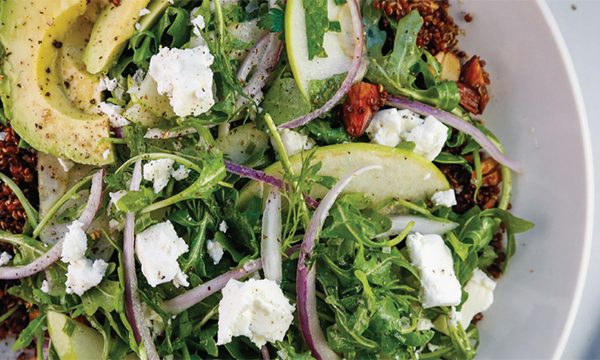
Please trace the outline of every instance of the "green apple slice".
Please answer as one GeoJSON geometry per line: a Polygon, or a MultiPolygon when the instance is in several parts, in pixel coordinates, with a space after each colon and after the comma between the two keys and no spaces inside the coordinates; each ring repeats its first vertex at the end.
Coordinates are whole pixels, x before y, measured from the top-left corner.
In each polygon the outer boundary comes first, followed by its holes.
{"type": "MultiPolygon", "coordinates": [[[[313,163],[322,162],[322,168],[318,174],[335,177],[340,179],[361,167],[369,165],[381,165],[384,169],[369,171],[358,176],[345,188],[344,193],[360,193],[364,194],[376,203],[392,198],[414,201],[428,199],[436,192],[449,189],[448,181],[438,168],[425,158],[421,156],[408,151],[390,147],[367,143],[349,143],[322,147],[316,150],[313,163]]],[[[238,203],[238,209],[244,209],[253,196],[262,196],[264,184],[256,181],[250,181],[240,192],[238,203]]],[[[278,162],[265,169],[265,173],[281,178],[283,174],[282,164],[278,162]]],[[[315,185],[310,192],[310,196],[316,199],[322,198],[328,190],[320,185],[315,185]]],[[[302,164],[302,153],[289,158],[293,168],[296,173],[300,172],[302,164]]]]}
{"type": "Polygon", "coordinates": [[[98,359],[102,358],[104,340],[101,334],[95,330],[71,319],[64,315],[53,311],[49,311],[47,317],[48,330],[53,346],[61,360],[98,359]],[[70,337],[63,330],[67,321],[72,321],[74,328],[70,337]]]}
{"type": "MultiPolygon", "coordinates": [[[[347,34],[352,38],[348,41],[353,42],[353,33],[345,31],[341,33],[327,32],[324,37],[323,47],[328,56],[324,58],[315,57],[312,61],[308,59],[308,48],[306,32],[305,11],[303,5],[303,0],[288,0],[286,7],[285,20],[286,47],[291,68],[295,79],[302,93],[308,97],[308,89],[311,80],[322,80],[330,78],[335,75],[346,72],[350,69],[352,61],[352,55],[347,55],[342,44],[347,42],[343,35],[347,34]]],[[[338,17],[344,6],[337,6],[333,0],[328,0],[328,16],[330,21],[340,21],[340,25],[343,30],[348,28],[352,29],[352,24],[344,24],[344,22],[351,21],[350,17],[344,16],[338,17]]]]}
{"type": "Polygon", "coordinates": [[[265,148],[269,143],[269,138],[267,134],[257,129],[254,122],[249,122],[249,123],[239,126],[230,131],[227,136],[218,138],[216,142],[217,147],[223,151],[234,163],[241,164],[248,160],[252,154],[265,148]]]}

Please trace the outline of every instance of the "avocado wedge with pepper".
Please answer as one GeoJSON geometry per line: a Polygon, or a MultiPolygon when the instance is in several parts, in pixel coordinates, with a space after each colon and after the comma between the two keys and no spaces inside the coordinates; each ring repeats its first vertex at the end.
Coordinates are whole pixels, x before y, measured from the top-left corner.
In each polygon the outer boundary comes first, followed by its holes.
{"type": "Polygon", "coordinates": [[[0,5],[0,41],[2,45],[2,60],[0,68],[0,94],[6,115],[17,132],[25,141],[40,151],[85,164],[105,165],[114,162],[113,147],[109,142],[103,142],[102,139],[109,137],[109,122],[107,116],[87,113],[75,105],[67,95],[58,57],[58,53],[78,17],[84,13],[88,2],[84,0],[27,0],[5,0],[0,5]]]}

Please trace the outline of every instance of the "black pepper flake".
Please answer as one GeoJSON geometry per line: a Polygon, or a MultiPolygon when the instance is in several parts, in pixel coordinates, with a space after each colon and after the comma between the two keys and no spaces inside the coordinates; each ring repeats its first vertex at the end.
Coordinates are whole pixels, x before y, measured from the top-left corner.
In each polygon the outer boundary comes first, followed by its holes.
{"type": "Polygon", "coordinates": [[[62,46],[63,45],[62,42],[58,41],[59,40],[54,40],[53,42],[53,46],[58,49],[60,49],[62,46]]]}

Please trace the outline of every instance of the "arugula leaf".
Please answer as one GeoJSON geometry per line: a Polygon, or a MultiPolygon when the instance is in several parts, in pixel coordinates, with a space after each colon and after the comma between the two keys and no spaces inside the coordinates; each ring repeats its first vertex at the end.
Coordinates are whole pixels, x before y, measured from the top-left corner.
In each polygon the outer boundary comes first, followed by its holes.
{"type": "Polygon", "coordinates": [[[416,45],[417,35],[422,26],[422,18],[416,10],[412,11],[397,23],[393,49],[390,54],[383,55],[383,47],[387,38],[386,32],[379,29],[379,22],[383,11],[374,9],[371,1],[366,1],[362,7],[363,21],[366,33],[366,46],[370,59],[370,66],[365,77],[372,82],[382,84],[388,92],[420,101],[439,108],[449,111],[457,107],[461,98],[455,82],[441,80],[438,76],[434,76],[429,69],[440,67],[436,60],[416,45]],[[421,88],[416,84],[419,77],[423,80],[425,88],[421,88]]]}
{"type": "Polygon", "coordinates": [[[104,279],[99,285],[88,290],[81,296],[81,301],[86,314],[91,316],[97,312],[100,307],[107,312],[111,312],[115,310],[116,298],[124,296],[123,295],[118,281],[113,281],[106,279],[104,279]]]}
{"type": "Polygon", "coordinates": [[[524,232],[534,227],[534,224],[526,220],[518,218],[509,212],[498,208],[493,209],[488,209],[481,212],[480,216],[490,216],[500,218],[506,229],[507,237],[506,259],[502,265],[502,272],[504,273],[508,266],[509,261],[516,251],[516,245],[515,234],[524,232]]]}
{"type": "Polygon", "coordinates": [[[308,114],[311,110],[311,106],[298,87],[294,78],[279,78],[274,82],[272,86],[266,94],[261,106],[263,109],[257,118],[256,122],[259,129],[265,131],[266,127],[264,119],[264,114],[270,114],[276,125],[279,125],[304,115],[308,114]]]}
{"type": "MultiPolygon", "coordinates": [[[[311,80],[309,84],[308,92],[309,102],[314,110],[322,107],[328,100],[332,98],[340,87],[346,76],[348,72],[343,72],[345,73],[337,74],[327,79],[319,80],[311,80]]],[[[340,102],[344,102],[341,99],[340,102]]]]}
{"type": "Polygon", "coordinates": [[[25,329],[21,331],[17,340],[14,344],[11,350],[16,351],[24,348],[28,346],[39,333],[41,328],[46,325],[46,320],[47,314],[41,312],[35,319],[31,321],[25,329]]]}
{"type": "Polygon", "coordinates": [[[308,123],[306,127],[317,140],[326,144],[339,144],[351,141],[352,137],[347,132],[342,124],[335,120],[331,119],[323,119],[317,118],[308,123]]]}

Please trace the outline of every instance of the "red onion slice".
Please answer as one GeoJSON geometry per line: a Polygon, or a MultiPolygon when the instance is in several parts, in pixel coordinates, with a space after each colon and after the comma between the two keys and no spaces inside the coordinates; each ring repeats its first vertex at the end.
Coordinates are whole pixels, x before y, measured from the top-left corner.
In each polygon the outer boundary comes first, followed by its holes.
{"type": "Polygon", "coordinates": [[[352,63],[345,79],[338,90],[331,99],[324,104],[320,109],[278,126],[278,128],[286,128],[290,129],[305,125],[314,119],[330,111],[348,92],[358,72],[362,62],[364,46],[364,31],[359,6],[356,0],[348,0],[347,3],[351,12],[353,28],[355,36],[356,42],[354,50],[352,63]]]}
{"type": "MultiPolygon", "coordinates": [[[[232,279],[237,280],[249,274],[262,268],[262,260],[257,259],[248,261],[240,268],[232,270],[192,289],[183,294],[163,303],[161,306],[163,310],[172,315],[176,315],[188,309],[204,299],[225,287],[228,281],[232,279]]],[[[288,256],[300,250],[300,246],[292,246],[284,252],[288,256]]]]}
{"type": "MultiPolygon", "coordinates": [[[[274,176],[266,174],[264,172],[246,167],[242,165],[236,164],[225,160],[224,162],[227,171],[242,177],[258,181],[278,188],[283,190],[283,181],[280,179],[274,176]]],[[[305,194],[306,203],[316,209],[320,203],[306,194],[305,194]]],[[[286,185],[286,189],[288,189],[287,184],[286,185]]]]}
{"type": "MultiPolygon", "coordinates": [[[[262,88],[264,87],[278,60],[283,47],[283,42],[278,39],[279,33],[271,33],[269,32],[262,37],[266,37],[263,52],[256,57],[257,66],[246,86],[242,90],[247,96],[256,101],[262,96],[262,88]]],[[[240,107],[250,102],[248,98],[238,95],[237,98],[237,106],[240,107]]],[[[240,78],[241,80],[245,80],[245,78],[240,78]]]]}
{"type": "Polygon", "coordinates": [[[268,193],[263,214],[262,223],[261,250],[261,257],[263,265],[263,270],[265,278],[274,281],[279,285],[282,280],[282,258],[280,254],[281,250],[282,227],[281,208],[281,195],[278,187],[268,186],[268,193]]]}
{"type": "Polygon", "coordinates": [[[450,113],[419,102],[396,96],[389,96],[386,100],[386,104],[393,107],[403,109],[407,109],[424,116],[432,115],[445,124],[450,126],[472,137],[487,153],[501,164],[522,175],[523,170],[522,165],[515,160],[508,157],[482,132],[478,128],[466,121],[450,113]]]}
{"type": "Polygon", "coordinates": [[[311,350],[311,355],[318,360],[327,359],[339,359],[339,356],[333,351],[329,347],[320,326],[317,311],[316,291],[315,286],[316,269],[314,264],[310,269],[305,265],[317,241],[317,237],[330,210],[338,196],[353,178],[366,171],[383,168],[377,165],[363,167],[358,169],[341,180],[328,192],[315,212],[307,227],[300,252],[297,271],[297,301],[298,315],[301,331],[306,343],[311,350]]]}
{"type": "Polygon", "coordinates": [[[97,173],[93,175],[91,185],[89,198],[87,203],[81,215],[78,220],[79,221],[84,224],[82,227],[86,232],[90,227],[100,207],[102,199],[105,170],[102,167],[97,173]]]}
{"type": "MultiPolygon", "coordinates": [[[[135,216],[132,211],[126,214],[123,244],[124,278],[125,288],[124,293],[127,317],[132,329],[134,337],[139,346],[143,340],[148,360],[160,360],[155,348],[153,340],[146,322],[137,288],[137,278],[135,268],[134,245],[135,216]]],[[[131,181],[130,191],[139,191],[142,178],[142,165],[140,159],[135,164],[131,181]]]]}
{"type": "MultiPolygon", "coordinates": [[[[18,279],[31,276],[46,269],[60,258],[64,240],[64,236],[47,252],[26,265],[20,266],[0,267],[0,279],[5,280],[9,280],[18,279]]],[[[104,173],[104,169],[100,169],[92,178],[90,193],[87,204],[78,220],[84,224],[82,229],[87,230],[95,217],[101,203],[102,195],[104,173]]]]}
{"type": "Polygon", "coordinates": [[[237,78],[243,81],[245,81],[253,67],[259,64],[260,54],[265,52],[268,44],[270,40],[269,33],[265,33],[255,44],[249,51],[247,55],[240,65],[237,74],[237,78]]]}

